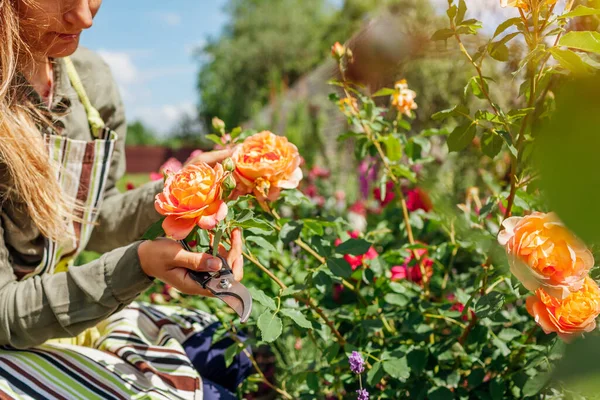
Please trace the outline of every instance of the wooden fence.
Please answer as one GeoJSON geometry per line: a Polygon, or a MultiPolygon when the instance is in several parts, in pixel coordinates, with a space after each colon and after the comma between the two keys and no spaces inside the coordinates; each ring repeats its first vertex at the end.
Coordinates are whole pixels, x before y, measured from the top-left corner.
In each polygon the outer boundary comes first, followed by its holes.
{"type": "Polygon", "coordinates": [[[176,158],[183,163],[196,148],[182,148],[174,149],[166,147],[156,146],[126,146],[126,153],[127,173],[143,173],[158,172],[161,165],[167,160],[172,157],[176,158]]]}

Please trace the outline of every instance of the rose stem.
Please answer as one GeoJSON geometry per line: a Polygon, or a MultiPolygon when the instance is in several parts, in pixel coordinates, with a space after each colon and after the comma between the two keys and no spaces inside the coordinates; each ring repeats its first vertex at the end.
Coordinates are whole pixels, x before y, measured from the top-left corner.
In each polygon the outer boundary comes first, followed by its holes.
{"type": "Polygon", "coordinates": [[[223,234],[224,230],[222,227],[221,229],[217,229],[214,234],[213,243],[213,256],[217,256],[220,242],[223,234]]]}

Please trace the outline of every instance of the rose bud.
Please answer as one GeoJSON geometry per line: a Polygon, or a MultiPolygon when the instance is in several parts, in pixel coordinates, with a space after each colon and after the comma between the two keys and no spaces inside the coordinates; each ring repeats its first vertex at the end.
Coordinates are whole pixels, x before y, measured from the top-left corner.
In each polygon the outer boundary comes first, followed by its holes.
{"type": "Polygon", "coordinates": [[[219,117],[214,117],[212,120],[212,125],[215,130],[220,133],[224,134],[225,132],[225,125],[224,121],[218,118],[219,117]]]}
{"type": "Polygon", "coordinates": [[[229,157],[225,159],[222,164],[225,171],[231,172],[234,171],[235,167],[235,164],[232,158],[229,157]]]}
{"type": "Polygon", "coordinates": [[[225,177],[226,178],[222,181],[222,185],[223,189],[227,192],[230,192],[235,189],[237,184],[235,178],[230,174],[225,177]]]}

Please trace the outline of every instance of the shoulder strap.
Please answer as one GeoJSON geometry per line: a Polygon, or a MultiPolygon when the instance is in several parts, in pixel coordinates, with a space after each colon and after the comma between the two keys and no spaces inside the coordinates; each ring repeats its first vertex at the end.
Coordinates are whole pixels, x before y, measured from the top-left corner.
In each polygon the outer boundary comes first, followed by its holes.
{"type": "Polygon", "coordinates": [[[97,110],[93,107],[81,82],[80,78],[70,57],[64,57],[67,73],[70,81],[86,111],[88,122],[91,128],[94,137],[98,138],[101,130],[105,127],[105,124],[97,110]]]}

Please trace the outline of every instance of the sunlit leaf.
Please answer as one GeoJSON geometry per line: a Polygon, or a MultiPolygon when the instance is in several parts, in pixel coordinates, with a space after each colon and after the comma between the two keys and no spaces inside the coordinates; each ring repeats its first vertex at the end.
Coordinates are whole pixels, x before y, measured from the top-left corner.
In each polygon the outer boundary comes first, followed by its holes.
{"type": "Polygon", "coordinates": [[[600,10],[599,8],[595,8],[589,7],[582,5],[580,5],[577,7],[572,11],[562,15],[559,18],[563,19],[568,18],[579,17],[583,16],[596,15],[600,15],[600,10]]]}
{"type": "Polygon", "coordinates": [[[271,311],[267,310],[262,313],[258,319],[257,324],[261,332],[262,340],[266,342],[272,342],[278,338],[281,335],[283,326],[281,318],[271,312],[271,311]]]}

